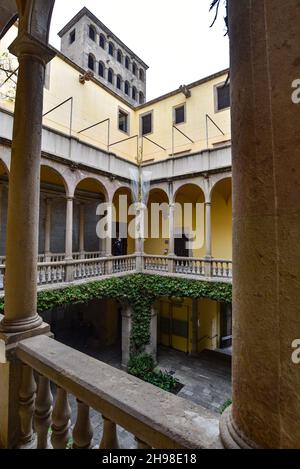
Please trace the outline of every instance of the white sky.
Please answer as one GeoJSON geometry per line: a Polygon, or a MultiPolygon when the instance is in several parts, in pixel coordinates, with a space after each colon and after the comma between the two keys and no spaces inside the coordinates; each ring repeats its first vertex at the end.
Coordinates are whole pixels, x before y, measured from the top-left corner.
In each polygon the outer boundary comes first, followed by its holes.
{"type": "Polygon", "coordinates": [[[97,0],[56,0],[50,42],[54,46],[60,50],[60,40],[56,33],[84,6],[91,10],[100,20],[130,48],[149,65],[147,89],[147,100],[154,98],[177,88],[182,84],[187,84],[228,67],[229,60],[228,39],[224,34],[223,10],[219,13],[220,18],[214,28],[208,28],[214,16],[208,12],[211,0],[126,0],[97,0]]]}

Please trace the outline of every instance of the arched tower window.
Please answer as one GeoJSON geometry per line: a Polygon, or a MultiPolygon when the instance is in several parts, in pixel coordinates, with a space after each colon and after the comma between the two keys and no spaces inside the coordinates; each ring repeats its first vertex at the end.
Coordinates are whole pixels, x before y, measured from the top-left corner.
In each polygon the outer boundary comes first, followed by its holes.
{"type": "Polygon", "coordinates": [[[113,70],[110,68],[108,71],[108,82],[112,84],[113,84],[113,80],[114,74],[113,70]]]}
{"type": "Polygon", "coordinates": [[[145,70],[141,69],[139,71],[139,78],[143,83],[145,80],[145,76],[144,71],[145,70]]]}
{"type": "Polygon", "coordinates": [[[119,49],[118,48],[117,57],[117,61],[122,64],[123,60],[123,54],[121,50],[119,49]]]}
{"type": "Polygon", "coordinates": [[[96,31],[94,27],[95,26],[90,25],[89,28],[89,38],[94,41],[95,41],[96,35],[96,31]]]}
{"type": "Polygon", "coordinates": [[[106,41],[105,37],[102,33],[101,35],[100,33],[99,44],[101,48],[105,49],[106,41]]]}
{"type": "Polygon", "coordinates": [[[117,78],[117,89],[121,90],[122,84],[122,79],[120,75],[118,75],[117,78]]]}
{"type": "Polygon", "coordinates": [[[144,104],[145,100],[145,98],[143,92],[140,92],[139,95],[139,104],[144,104]]]}
{"type": "Polygon", "coordinates": [[[115,56],[114,55],[115,48],[113,43],[111,42],[109,42],[109,53],[111,56],[115,56]]]}
{"type": "Polygon", "coordinates": [[[137,75],[137,67],[135,62],[133,62],[132,67],[132,73],[135,75],[137,75]]]}
{"type": "Polygon", "coordinates": [[[132,90],[132,99],[136,101],[137,97],[137,91],[136,87],[133,87],[132,90]]]}
{"type": "Polygon", "coordinates": [[[104,63],[103,62],[99,62],[99,75],[102,77],[104,77],[105,69],[104,63]]]}
{"type": "Polygon", "coordinates": [[[128,56],[126,56],[125,61],[125,68],[129,70],[130,66],[130,60],[128,56]]]}
{"type": "Polygon", "coordinates": [[[125,94],[129,96],[130,86],[129,82],[127,81],[125,81],[125,94]]]}
{"type": "Polygon", "coordinates": [[[93,54],[89,54],[88,59],[88,67],[90,70],[95,71],[95,56],[94,58],[93,54]]]}

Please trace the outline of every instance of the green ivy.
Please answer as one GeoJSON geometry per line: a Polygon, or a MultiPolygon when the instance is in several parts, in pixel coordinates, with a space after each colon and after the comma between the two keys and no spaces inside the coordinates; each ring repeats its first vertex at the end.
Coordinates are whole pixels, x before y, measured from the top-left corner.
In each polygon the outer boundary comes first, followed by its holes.
{"type": "MultiPolygon", "coordinates": [[[[228,283],[222,283],[204,282],[197,280],[193,280],[163,276],[139,274],[135,274],[122,277],[115,277],[108,279],[96,281],[76,286],[70,286],[63,289],[38,292],[38,310],[40,313],[51,310],[57,307],[78,304],[84,304],[96,299],[104,299],[108,298],[117,300],[124,305],[131,305],[133,312],[133,321],[131,337],[131,356],[134,356],[144,351],[144,347],[149,343],[150,333],[151,309],[156,299],[160,297],[174,297],[198,299],[203,298],[229,303],[232,301],[232,286],[228,283]]],[[[4,311],[4,299],[0,299],[0,311],[4,311]]]]}

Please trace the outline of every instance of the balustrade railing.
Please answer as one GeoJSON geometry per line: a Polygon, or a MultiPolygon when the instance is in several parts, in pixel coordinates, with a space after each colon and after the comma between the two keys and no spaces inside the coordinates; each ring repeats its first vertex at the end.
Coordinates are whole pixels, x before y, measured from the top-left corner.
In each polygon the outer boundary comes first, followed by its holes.
{"type": "MultiPolygon", "coordinates": [[[[173,449],[178,448],[194,449],[222,448],[219,436],[219,416],[185,399],[178,397],[73,349],[46,336],[39,336],[19,342],[16,353],[21,363],[21,381],[19,390],[20,447],[26,444],[41,449],[88,449],[92,448],[111,449],[119,448],[117,425],[134,435],[137,448],[173,449]],[[102,434],[94,440],[91,416],[92,411],[102,415],[102,434]],[[75,396],[77,409],[71,408],[69,402],[69,395],[75,396]],[[73,411],[76,415],[74,427],[70,424],[73,411]]],[[[93,421],[97,420],[97,416],[93,415],[93,421]]]]}
{"type": "MultiPolygon", "coordinates": [[[[141,271],[139,266],[142,265],[142,271],[146,273],[155,273],[165,275],[169,275],[186,276],[194,278],[213,279],[228,281],[232,280],[232,261],[226,260],[160,256],[152,255],[143,255],[138,259],[142,259],[142,264],[137,262],[138,256],[133,255],[114,257],[92,257],[88,259],[81,259],[69,261],[65,261],[63,255],[56,255],[50,259],[64,259],[47,262],[43,261],[38,263],[37,280],[38,286],[43,286],[67,283],[75,281],[81,281],[85,279],[98,278],[141,271]]],[[[0,291],[4,289],[5,264],[0,265],[0,291]]]]}

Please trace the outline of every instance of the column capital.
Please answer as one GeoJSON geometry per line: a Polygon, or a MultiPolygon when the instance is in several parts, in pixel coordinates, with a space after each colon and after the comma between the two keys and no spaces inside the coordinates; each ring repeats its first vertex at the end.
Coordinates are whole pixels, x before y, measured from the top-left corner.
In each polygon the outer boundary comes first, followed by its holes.
{"type": "Polygon", "coordinates": [[[66,200],[69,202],[73,201],[71,202],[73,202],[75,198],[74,196],[66,196],[66,200]]]}
{"type": "Polygon", "coordinates": [[[211,206],[212,204],[212,202],[210,201],[206,201],[204,202],[205,206],[211,206]]]}
{"type": "Polygon", "coordinates": [[[49,46],[41,42],[31,35],[25,32],[20,34],[10,46],[9,49],[10,53],[11,53],[20,59],[23,56],[30,56],[41,62],[45,67],[56,55],[55,50],[49,46]]]}

